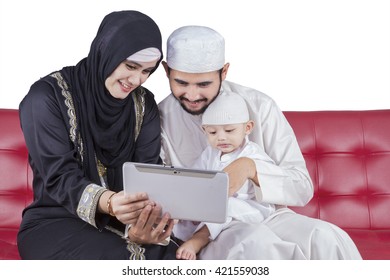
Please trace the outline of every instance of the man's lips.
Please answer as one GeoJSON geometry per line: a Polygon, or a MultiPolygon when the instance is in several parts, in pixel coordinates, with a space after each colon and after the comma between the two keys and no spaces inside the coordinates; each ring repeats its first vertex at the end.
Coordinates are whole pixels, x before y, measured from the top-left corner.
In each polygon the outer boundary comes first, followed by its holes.
{"type": "Polygon", "coordinates": [[[180,98],[182,105],[188,108],[188,110],[195,110],[195,111],[200,109],[206,104],[207,100],[208,99],[200,99],[192,101],[191,101],[186,98],[180,98]]]}
{"type": "Polygon", "coordinates": [[[204,102],[207,102],[207,99],[206,98],[194,100],[195,101],[190,101],[190,100],[184,97],[180,97],[180,100],[192,105],[196,105],[204,102]]]}

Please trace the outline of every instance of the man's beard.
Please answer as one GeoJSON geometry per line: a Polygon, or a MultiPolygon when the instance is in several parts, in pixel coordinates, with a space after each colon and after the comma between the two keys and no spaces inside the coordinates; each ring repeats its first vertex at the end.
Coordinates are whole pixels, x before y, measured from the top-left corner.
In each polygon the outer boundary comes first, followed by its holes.
{"type": "MultiPolygon", "coordinates": [[[[178,100],[180,104],[183,109],[184,110],[188,113],[192,115],[200,115],[204,113],[207,108],[208,108],[209,104],[206,103],[201,109],[195,111],[193,110],[188,109],[182,102],[184,100],[186,100],[186,98],[180,97],[179,96],[178,100]]],[[[207,101],[206,97],[205,99],[201,99],[194,102],[200,102],[207,101]]],[[[217,94],[210,103],[215,100],[215,99],[218,94],[217,94]]]]}
{"type": "MultiPolygon", "coordinates": [[[[220,85],[218,89],[217,94],[212,98],[210,102],[200,109],[195,111],[191,110],[188,109],[182,102],[182,100],[188,100],[187,98],[181,97],[176,98],[179,102],[182,108],[188,113],[192,115],[199,115],[203,114],[208,107],[218,96],[219,95],[222,83],[220,83],[220,85]]],[[[200,99],[195,101],[201,102],[206,101],[206,104],[208,99],[206,98],[202,99],[200,99]]]]}

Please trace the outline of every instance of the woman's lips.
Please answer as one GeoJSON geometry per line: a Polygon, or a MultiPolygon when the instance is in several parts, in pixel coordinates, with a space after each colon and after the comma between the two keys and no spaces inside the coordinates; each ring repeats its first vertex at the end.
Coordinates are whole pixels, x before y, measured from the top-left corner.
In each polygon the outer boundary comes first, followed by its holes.
{"type": "Polygon", "coordinates": [[[119,83],[123,92],[127,92],[127,93],[131,91],[132,89],[132,87],[120,81],[119,82],[119,83]]]}

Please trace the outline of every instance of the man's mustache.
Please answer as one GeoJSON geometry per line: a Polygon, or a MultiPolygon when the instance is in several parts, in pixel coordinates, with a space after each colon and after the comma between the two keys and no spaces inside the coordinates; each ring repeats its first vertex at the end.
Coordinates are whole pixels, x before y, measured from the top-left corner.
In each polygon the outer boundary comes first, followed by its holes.
{"type": "Polygon", "coordinates": [[[207,98],[198,99],[193,101],[191,101],[187,98],[182,96],[183,97],[179,97],[180,100],[183,101],[187,101],[193,103],[197,103],[207,101],[207,98]]]}

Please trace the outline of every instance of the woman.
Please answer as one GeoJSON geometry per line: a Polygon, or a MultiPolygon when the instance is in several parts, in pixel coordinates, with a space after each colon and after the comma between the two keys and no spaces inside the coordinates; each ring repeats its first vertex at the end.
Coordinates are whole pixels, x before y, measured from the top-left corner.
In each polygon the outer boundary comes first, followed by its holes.
{"type": "Polygon", "coordinates": [[[173,241],[168,241],[174,224],[167,213],[161,216],[161,207],[150,201],[144,192],[123,196],[122,166],[125,161],[160,163],[160,123],[157,105],[151,92],[141,86],[156,69],[162,59],[162,43],[160,30],[152,19],[137,11],[112,12],[104,18],[91,45],[89,55],[74,66],[66,67],[43,78],[33,84],[29,92],[20,104],[20,120],[28,149],[33,173],[34,202],[24,210],[22,223],[18,236],[18,246],[22,259],[174,259],[177,246],[173,241]],[[156,245],[163,242],[168,243],[164,246],[156,245]]]}

